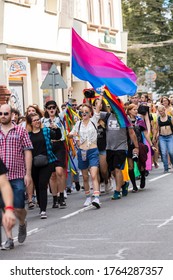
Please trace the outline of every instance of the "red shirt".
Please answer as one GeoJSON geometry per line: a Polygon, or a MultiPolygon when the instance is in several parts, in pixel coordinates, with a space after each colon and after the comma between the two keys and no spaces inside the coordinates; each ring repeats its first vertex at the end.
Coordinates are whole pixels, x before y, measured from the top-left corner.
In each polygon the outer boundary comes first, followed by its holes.
{"type": "Polygon", "coordinates": [[[33,149],[28,133],[25,129],[19,126],[13,125],[15,126],[11,129],[10,129],[6,136],[5,136],[0,127],[0,157],[6,166],[8,170],[8,179],[11,180],[15,179],[24,178],[24,177],[26,173],[25,164],[24,151],[33,149]]]}

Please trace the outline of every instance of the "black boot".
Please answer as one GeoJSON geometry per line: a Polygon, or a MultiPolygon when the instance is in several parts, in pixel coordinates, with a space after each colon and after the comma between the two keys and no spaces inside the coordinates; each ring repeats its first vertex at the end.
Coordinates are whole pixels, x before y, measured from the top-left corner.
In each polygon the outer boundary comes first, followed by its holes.
{"type": "Polygon", "coordinates": [[[131,192],[137,192],[138,190],[137,186],[136,185],[136,181],[134,171],[134,169],[130,170],[129,171],[129,176],[133,186],[133,191],[131,192]]]}
{"type": "Polygon", "coordinates": [[[52,208],[59,208],[58,201],[58,197],[57,196],[53,196],[53,203],[52,208]]]}
{"type": "Polygon", "coordinates": [[[140,188],[142,188],[142,190],[145,186],[145,172],[147,171],[143,170],[145,171],[141,171],[141,177],[140,188]]]}
{"type": "Polygon", "coordinates": [[[75,182],[75,187],[78,192],[80,190],[80,186],[79,182],[75,182]]]}
{"type": "Polygon", "coordinates": [[[64,199],[64,192],[62,192],[61,194],[60,192],[59,201],[59,208],[61,209],[66,207],[66,203],[64,199]]]}

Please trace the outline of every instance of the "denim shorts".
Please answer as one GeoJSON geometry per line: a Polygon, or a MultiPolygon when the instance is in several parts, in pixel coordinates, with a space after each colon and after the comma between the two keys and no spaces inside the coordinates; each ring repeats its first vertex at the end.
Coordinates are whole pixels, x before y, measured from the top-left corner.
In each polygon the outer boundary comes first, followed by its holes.
{"type": "Polygon", "coordinates": [[[25,188],[24,179],[20,179],[20,178],[18,179],[10,180],[10,183],[13,191],[14,199],[14,208],[18,208],[21,209],[25,208],[25,188]]]}
{"type": "Polygon", "coordinates": [[[84,170],[89,168],[90,167],[98,167],[99,165],[99,152],[97,148],[93,148],[93,149],[86,150],[86,160],[83,160],[82,157],[82,151],[84,150],[78,149],[77,155],[78,157],[78,167],[80,170],[84,170]]]}

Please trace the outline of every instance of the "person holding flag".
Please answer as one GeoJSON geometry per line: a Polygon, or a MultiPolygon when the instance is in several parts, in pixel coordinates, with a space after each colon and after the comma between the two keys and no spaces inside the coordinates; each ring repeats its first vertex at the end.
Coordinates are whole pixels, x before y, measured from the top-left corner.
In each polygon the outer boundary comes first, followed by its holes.
{"type": "Polygon", "coordinates": [[[78,159],[78,166],[82,173],[85,191],[86,199],[84,203],[84,207],[90,206],[91,204],[98,209],[100,208],[99,191],[98,173],[99,159],[99,154],[97,146],[97,124],[100,117],[100,113],[102,96],[100,96],[100,102],[97,103],[94,114],[92,107],[87,104],[83,104],[81,113],[82,115],[82,120],[77,122],[70,133],[68,135],[69,139],[75,137],[78,143],[79,148],[77,153],[78,159]],[[88,171],[90,172],[92,180],[94,193],[94,199],[92,202],[91,200],[88,171]]]}

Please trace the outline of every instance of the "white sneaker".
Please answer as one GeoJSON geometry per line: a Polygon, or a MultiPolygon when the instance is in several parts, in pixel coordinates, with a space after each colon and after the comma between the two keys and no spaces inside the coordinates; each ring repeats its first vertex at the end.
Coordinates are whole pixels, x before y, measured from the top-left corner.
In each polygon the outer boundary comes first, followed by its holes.
{"type": "Polygon", "coordinates": [[[100,207],[100,202],[98,197],[97,197],[92,201],[92,205],[96,207],[98,210],[100,207]]]}
{"type": "Polygon", "coordinates": [[[105,192],[107,193],[111,192],[113,188],[111,184],[110,183],[109,181],[108,184],[105,184],[105,192]]]}
{"type": "Polygon", "coordinates": [[[100,185],[100,193],[105,193],[105,185],[106,184],[102,183],[100,185]]]}
{"type": "Polygon", "coordinates": [[[40,214],[40,218],[43,219],[47,219],[47,216],[46,212],[42,211],[40,214]]]}
{"type": "Polygon", "coordinates": [[[90,197],[86,198],[86,199],[83,206],[86,207],[90,206],[91,204],[91,197],[90,197]]]}

